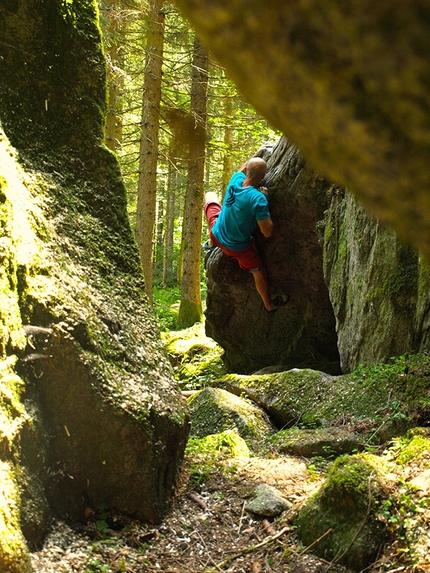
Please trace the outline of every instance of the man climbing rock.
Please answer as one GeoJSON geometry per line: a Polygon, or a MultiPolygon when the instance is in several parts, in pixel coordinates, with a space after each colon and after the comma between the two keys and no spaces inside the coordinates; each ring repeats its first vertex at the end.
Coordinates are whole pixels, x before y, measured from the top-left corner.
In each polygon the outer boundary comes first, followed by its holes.
{"type": "Polygon", "coordinates": [[[225,198],[222,207],[217,196],[213,191],[206,194],[204,209],[210,232],[210,244],[221,249],[224,253],[238,261],[241,268],[252,273],[257,291],[261,297],[265,308],[269,314],[273,314],[288,302],[289,296],[278,296],[272,301],[266,272],[252,236],[254,229],[258,225],[264,237],[269,238],[273,232],[273,223],[268,208],[267,190],[263,188],[257,189],[266,174],[266,162],[261,157],[252,157],[241,168],[238,172],[234,173],[227,187],[225,198]]]}

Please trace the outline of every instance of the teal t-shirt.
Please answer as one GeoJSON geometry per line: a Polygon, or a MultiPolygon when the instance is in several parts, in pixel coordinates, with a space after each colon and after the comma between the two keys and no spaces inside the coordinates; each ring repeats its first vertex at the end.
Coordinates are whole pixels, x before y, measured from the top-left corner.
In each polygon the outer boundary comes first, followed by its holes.
{"type": "Polygon", "coordinates": [[[268,202],[266,196],[253,186],[242,188],[242,183],[246,177],[243,172],[236,172],[232,177],[228,185],[221,212],[215,224],[212,229],[213,234],[220,244],[233,251],[240,251],[246,249],[250,244],[252,240],[252,233],[257,225],[257,221],[264,220],[270,218],[270,214],[268,210],[268,202]]]}

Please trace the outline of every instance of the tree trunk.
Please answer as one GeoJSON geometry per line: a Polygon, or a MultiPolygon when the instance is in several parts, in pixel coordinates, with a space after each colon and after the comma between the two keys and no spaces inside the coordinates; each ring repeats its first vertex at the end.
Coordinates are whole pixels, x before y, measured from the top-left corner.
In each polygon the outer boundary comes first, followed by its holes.
{"type": "Polygon", "coordinates": [[[153,248],[156,206],[157,163],[158,157],[158,136],[161,94],[161,77],[163,54],[164,30],[165,15],[162,9],[164,0],[151,0],[149,12],[147,18],[148,28],[142,110],[138,191],[136,217],[136,237],[145,280],[145,287],[148,297],[152,303],[153,262],[153,248]]]}
{"type": "Polygon", "coordinates": [[[107,43],[106,53],[108,86],[108,102],[106,119],[105,138],[106,146],[114,152],[120,147],[122,136],[121,96],[123,88],[123,74],[118,71],[124,67],[124,54],[122,48],[125,38],[126,24],[121,11],[121,0],[109,0],[105,5],[103,11],[108,22],[105,33],[109,40],[107,43]]]}
{"type": "Polygon", "coordinates": [[[223,160],[222,185],[221,192],[221,197],[223,200],[226,189],[232,174],[232,164],[231,155],[233,140],[233,132],[232,121],[233,111],[232,98],[227,94],[224,104],[225,106],[225,125],[224,138],[225,150],[223,160]]]}
{"type": "Polygon", "coordinates": [[[189,145],[188,180],[183,225],[183,266],[180,309],[179,310],[178,323],[180,327],[190,326],[202,319],[202,307],[200,289],[200,267],[202,223],[202,209],[204,189],[204,173],[207,108],[208,67],[209,60],[207,51],[196,37],[194,42],[191,104],[191,113],[194,120],[194,129],[189,145]]]}
{"type": "Polygon", "coordinates": [[[163,278],[162,283],[164,287],[172,280],[173,276],[172,270],[173,248],[174,231],[175,209],[175,191],[174,184],[176,171],[172,171],[169,175],[166,202],[166,218],[164,238],[163,267],[163,278]]]}

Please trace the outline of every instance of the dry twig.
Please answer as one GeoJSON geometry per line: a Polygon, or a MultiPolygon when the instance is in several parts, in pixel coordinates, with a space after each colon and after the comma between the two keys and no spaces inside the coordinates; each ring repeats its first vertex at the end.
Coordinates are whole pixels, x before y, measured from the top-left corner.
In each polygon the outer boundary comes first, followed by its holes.
{"type": "MultiPolygon", "coordinates": [[[[229,556],[220,562],[215,566],[219,569],[230,563],[234,560],[247,554],[251,553],[260,549],[273,541],[277,540],[279,538],[284,534],[289,531],[291,531],[291,527],[287,526],[274,535],[266,538],[261,542],[256,545],[248,547],[242,550],[235,554],[229,556]]],[[[206,572],[209,573],[209,571],[206,572]]]]}

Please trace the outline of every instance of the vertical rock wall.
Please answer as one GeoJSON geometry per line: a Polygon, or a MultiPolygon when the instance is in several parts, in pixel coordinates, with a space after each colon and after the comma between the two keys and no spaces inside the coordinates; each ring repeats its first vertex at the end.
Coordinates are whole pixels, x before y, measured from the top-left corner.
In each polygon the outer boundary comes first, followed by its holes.
{"type": "Polygon", "coordinates": [[[334,316],[323,275],[322,260],[322,237],[318,235],[317,225],[329,203],[329,183],[308,166],[295,147],[284,138],[278,142],[268,160],[267,186],[269,193],[269,207],[275,226],[274,235],[267,241],[257,229],[255,234],[256,240],[268,273],[272,294],[287,293],[291,296],[290,303],[272,316],[267,313],[255,288],[252,276],[239,268],[238,263],[224,255],[218,250],[213,251],[207,262],[207,295],[206,326],[207,334],[217,340],[224,349],[226,366],[231,371],[247,373],[272,365],[312,367],[334,373],[339,371],[334,316]]]}
{"type": "MultiPolygon", "coordinates": [[[[21,495],[21,530],[32,549],[40,544],[53,516],[74,521],[82,518],[87,507],[96,511],[100,503],[143,520],[159,521],[169,508],[188,434],[188,409],[177,387],[144,290],[138,254],[127,217],[125,190],[116,158],[103,146],[105,103],[105,66],[94,0],[8,0],[0,4],[0,121],[7,135],[0,131],[0,224],[2,229],[0,261],[0,369],[9,375],[0,379],[0,457],[12,470],[11,475],[21,495]]],[[[26,560],[24,544],[18,544],[5,571],[16,572],[26,560]]],[[[14,504],[13,498],[0,505],[0,516],[14,504]]],[[[18,542],[23,538],[21,532],[15,531],[18,542]]]]}
{"type": "Polygon", "coordinates": [[[324,268],[335,316],[342,370],[346,372],[352,371],[361,363],[377,363],[410,351],[427,350],[429,339],[430,285],[427,266],[413,248],[405,245],[398,240],[395,233],[370,216],[360,204],[349,193],[339,190],[332,198],[325,229],[324,268]]]}

